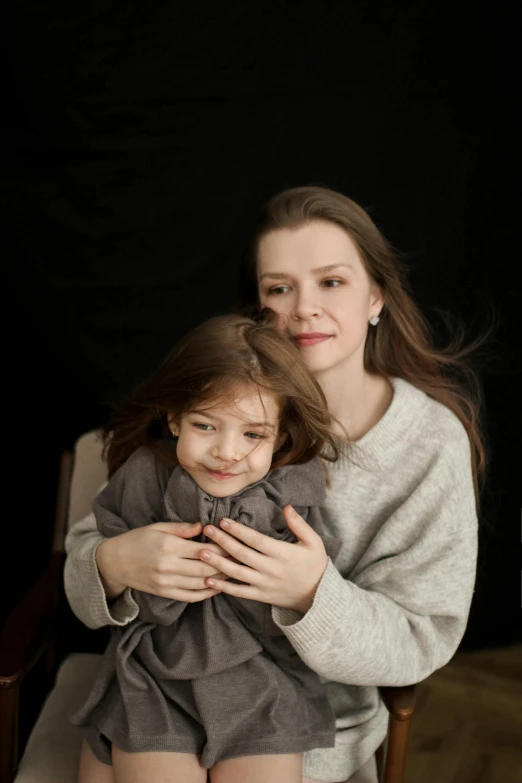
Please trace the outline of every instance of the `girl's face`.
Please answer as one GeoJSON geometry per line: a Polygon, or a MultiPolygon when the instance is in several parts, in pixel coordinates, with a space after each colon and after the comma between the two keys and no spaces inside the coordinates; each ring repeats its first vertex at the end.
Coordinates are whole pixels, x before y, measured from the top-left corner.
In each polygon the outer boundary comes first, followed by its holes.
{"type": "Polygon", "coordinates": [[[171,418],[169,424],[174,434],[178,436],[177,455],[180,464],[192,477],[202,490],[215,497],[224,497],[236,494],[247,486],[263,478],[270,470],[273,454],[280,446],[285,438],[279,434],[279,404],[274,396],[261,390],[249,387],[234,400],[215,406],[198,408],[183,415],[179,427],[171,418]]]}
{"type": "Polygon", "coordinates": [[[364,349],[370,316],[379,314],[383,304],[383,297],[379,287],[370,280],[354,244],[346,232],[337,225],[324,221],[316,221],[294,229],[278,229],[267,234],[259,243],[257,271],[260,303],[262,307],[268,307],[281,316],[278,320],[280,326],[296,344],[310,370],[317,374],[336,368],[362,369],[364,349]]]}

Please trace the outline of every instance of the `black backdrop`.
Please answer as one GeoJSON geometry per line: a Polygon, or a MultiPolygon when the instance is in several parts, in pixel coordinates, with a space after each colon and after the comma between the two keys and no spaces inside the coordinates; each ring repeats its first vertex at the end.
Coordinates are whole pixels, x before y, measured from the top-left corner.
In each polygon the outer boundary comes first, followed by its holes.
{"type": "Polygon", "coordinates": [[[231,305],[235,292],[239,257],[260,204],[282,187],[320,183],[342,191],[365,206],[408,263],[415,295],[438,330],[437,307],[452,312],[468,324],[472,336],[493,316],[498,323],[482,366],[491,457],[490,475],[483,508],[479,578],[464,647],[503,645],[520,638],[518,569],[513,556],[518,547],[520,468],[515,424],[520,406],[518,300],[505,233],[506,202],[497,178],[505,146],[502,98],[503,69],[500,6],[408,2],[298,2],[267,1],[118,3],[107,0],[59,5],[21,0],[9,7],[5,23],[5,172],[2,202],[4,298],[4,510],[2,540],[3,616],[38,574],[49,546],[55,474],[60,450],[103,421],[109,405],[158,364],[177,337],[204,318],[231,305]]]}

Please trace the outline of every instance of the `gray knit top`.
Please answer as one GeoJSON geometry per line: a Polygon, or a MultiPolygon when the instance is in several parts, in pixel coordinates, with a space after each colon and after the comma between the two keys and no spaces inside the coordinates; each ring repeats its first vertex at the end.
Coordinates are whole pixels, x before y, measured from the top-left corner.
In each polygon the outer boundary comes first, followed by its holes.
{"type": "MultiPolygon", "coordinates": [[[[386,733],[387,712],[379,698],[377,686],[410,684],[424,679],[451,659],[465,631],[475,582],[477,547],[477,520],[468,439],[463,427],[452,412],[404,380],[392,379],[394,398],[382,419],[347,454],[329,468],[331,481],[322,515],[327,532],[343,540],[344,546],[334,565],[329,563],[318,587],[312,607],[304,615],[274,606],[271,615],[304,661],[327,681],[328,696],[336,714],[336,747],[313,750],[304,754],[304,775],[331,783],[345,780],[373,755],[386,733]]],[[[137,616],[138,608],[129,589],[109,607],[96,566],[95,552],[102,539],[92,514],[73,527],[66,542],[68,554],[65,571],[65,588],[73,611],[88,627],[95,628],[108,624],[124,626],[137,616]]]]}
{"type": "MultiPolygon", "coordinates": [[[[139,614],[126,628],[114,627],[91,692],[83,705],[71,718],[81,728],[95,756],[110,765],[112,744],[129,753],[158,751],[191,752],[199,755],[201,766],[210,768],[218,761],[239,756],[302,752],[335,744],[335,717],[319,676],[303,662],[280,628],[273,622],[270,605],[219,593],[204,602],[189,603],[160,597],[140,591],[133,591],[139,614]]],[[[335,560],[343,542],[324,533],[319,508],[325,500],[325,473],[320,460],[281,467],[232,496],[218,498],[205,493],[182,467],[170,468],[142,446],[124,463],[94,500],[93,508],[101,535],[109,537],[162,520],[196,522],[216,525],[226,517],[272,538],[294,544],[296,537],[286,524],[282,509],[290,502],[321,537],[329,555],[335,560]]]]}

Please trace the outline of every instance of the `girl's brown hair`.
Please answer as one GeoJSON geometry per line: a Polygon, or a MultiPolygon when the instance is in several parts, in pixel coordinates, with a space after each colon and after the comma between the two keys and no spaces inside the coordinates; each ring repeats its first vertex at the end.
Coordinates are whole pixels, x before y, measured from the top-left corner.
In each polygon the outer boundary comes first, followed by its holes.
{"type": "Polygon", "coordinates": [[[186,412],[208,404],[214,406],[220,402],[234,400],[246,386],[272,393],[280,403],[279,431],[286,433],[286,439],[273,457],[272,468],[305,462],[320,454],[329,459],[337,458],[337,449],[331,433],[331,420],[322,390],[304,363],[296,347],[271,324],[236,315],[225,315],[210,319],[187,334],[174,348],[154,375],[135,390],[103,429],[102,434],[109,475],[113,474],[138,447],[146,446],[164,462],[173,467],[177,464],[167,417],[179,418],[186,412]]]}
{"type": "Polygon", "coordinates": [[[294,229],[314,221],[326,221],[341,227],[355,244],[369,277],[381,288],[385,302],[378,327],[369,329],[364,351],[364,366],[368,372],[382,376],[403,378],[452,410],[465,427],[470,443],[477,504],[485,469],[486,458],[479,418],[481,395],[478,378],[467,362],[467,357],[472,348],[462,348],[462,337],[445,349],[436,348],[427,322],[411,297],[403,269],[390,246],[364,209],[343,194],[321,187],[309,186],[285,190],[270,200],[262,211],[252,237],[246,258],[240,306],[246,307],[259,302],[256,271],[258,246],[264,235],[279,229],[294,229]]]}

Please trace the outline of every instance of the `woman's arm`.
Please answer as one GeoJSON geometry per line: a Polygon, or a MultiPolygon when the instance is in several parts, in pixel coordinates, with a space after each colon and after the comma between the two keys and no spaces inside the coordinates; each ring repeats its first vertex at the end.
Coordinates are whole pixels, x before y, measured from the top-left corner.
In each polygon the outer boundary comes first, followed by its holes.
{"type": "Polygon", "coordinates": [[[106,540],[98,531],[95,517],[92,513],[71,527],[65,542],[67,556],[64,572],[64,581],[65,591],[72,611],[87,627],[94,629],[107,625],[126,625],[138,615],[138,607],[132,596],[129,588],[123,591],[110,605],[98,567],[96,557],[98,547],[106,540]]]}
{"type": "Polygon", "coordinates": [[[185,540],[201,534],[201,525],[181,522],[162,522],[135,529],[112,538],[105,538],[98,530],[95,517],[92,513],[71,527],[65,542],[67,556],[64,572],[65,591],[72,611],[88,627],[94,629],[107,625],[125,625],[135,619],[138,613],[138,606],[132,597],[131,588],[166,598],[196,602],[215,595],[217,591],[206,586],[205,577],[218,575],[224,579],[228,578],[217,569],[200,561],[199,554],[202,549],[211,547],[216,554],[228,556],[220,547],[210,544],[205,545],[185,540]]]}
{"type": "Polygon", "coordinates": [[[330,561],[316,592],[312,606],[304,616],[289,610],[273,607],[273,617],[304,661],[326,679],[357,685],[399,686],[417,683],[448,662],[456,650],[465,630],[475,581],[476,535],[467,531],[455,533],[443,541],[425,538],[419,546],[369,566],[354,581],[344,579],[330,561]]]}
{"type": "MultiPolygon", "coordinates": [[[[216,579],[208,580],[223,592],[272,604],[272,616],[304,661],[314,670],[327,679],[355,685],[406,685],[421,681],[452,658],[465,630],[474,586],[477,550],[477,525],[470,524],[442,535],[438,527],[418,533],[417,540],[397,553],[389,552],[371,563],[352,579],[345,579],[328,559],[324,570],[319,548],[315,556],[311,545],[288,544],[263,537],[266,541],[246,539],[246,531],[230,522],[228,529],[231,535],[216,529],[212,537],[242,565],[213,556],[207,561],[246,584],[241,585],[216,579]],[[307,583],[313,589],[307,593],[307,583]],[[289,554],[287,547],[295,547],[289,554]]],[[[295,532],[306,539],[302,519],[299,524],[292,523],[295,532]]],[[[396,540],[398,550],[403,546],[398,533],[396,540]]],[[[419,518],[419,528],[427,522],[419,518]]]]}
{"type": "Polygon", "coordinates": [[[294,545],[272,540],[230,523],[227,531],[214,528],[211,538],[229,552],[241,565],[213,556],[204,559],[229,575],[243,581],[244,585],[212,579],[212,584],[224,592],[273,604],[273,618],[305,662],[326,679],[357,685],[406,685],[420,681],[449,660],[457,648],[466,626],[475,580],[477,549],[477,523],[471,474],[460,467],[441,462],[380,527],[378,535],[369,541],[363,558],[346,578],[326,558],[313,532],[301,518],[285,517],[300,542],[294,545]]]}

